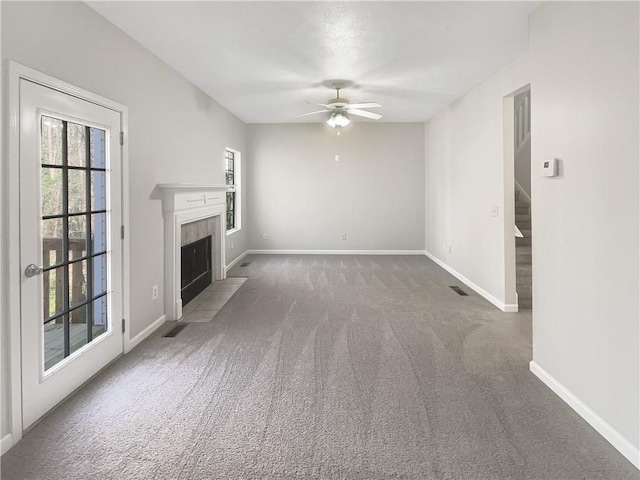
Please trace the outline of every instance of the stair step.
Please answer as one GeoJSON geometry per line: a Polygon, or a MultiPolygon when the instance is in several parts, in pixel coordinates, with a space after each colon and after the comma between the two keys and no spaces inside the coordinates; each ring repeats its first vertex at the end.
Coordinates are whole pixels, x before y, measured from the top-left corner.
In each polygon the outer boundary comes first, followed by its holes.
{"type": "Polygon", "coordinates": [[[528,230],[530,234],[531,230],[531,222],[517,221],[516,220],[516,225],[520,230],[522,233],[524,230],[528,230]]]}
{"type": "Polygon", "coordinates": [[[530,285],[517,285],[517,289],[516,289],[519,298],[531,298],[532,296],[532,286],[530,285]]]}
{"type": "Polygon", "coordinates": [[[531,253],[516,253],[516,260],[517,264],[531,264],[532,262],[532,257],[531,253]]]}
{"type": "Polygon", "coordinates": [[[516,237],[516,290],[518,294],[518,306],[520,310],[532,310],[532,250],[531,207],[530,203],[516,188],[515,193],[515,223],[524,237],[516,237]]]}
{"type": "Polygon", "coordinates": [[[528,264],[520,264],[516,265],[516,275],[517,281],[523,280],[524,281],[531,281],[532,273],[532,265],[528,264]]]}

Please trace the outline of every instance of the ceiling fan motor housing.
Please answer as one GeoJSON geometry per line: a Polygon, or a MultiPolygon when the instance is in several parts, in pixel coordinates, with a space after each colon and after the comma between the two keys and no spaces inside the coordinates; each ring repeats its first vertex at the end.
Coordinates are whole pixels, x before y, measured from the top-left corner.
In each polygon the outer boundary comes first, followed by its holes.
{"type": "Polygon", "coordinates": [[[339,97],[333,99],[328,102],[328,105],[332,107],[344,107],[349,105],[349,100],[345,98],[339,97]]]}

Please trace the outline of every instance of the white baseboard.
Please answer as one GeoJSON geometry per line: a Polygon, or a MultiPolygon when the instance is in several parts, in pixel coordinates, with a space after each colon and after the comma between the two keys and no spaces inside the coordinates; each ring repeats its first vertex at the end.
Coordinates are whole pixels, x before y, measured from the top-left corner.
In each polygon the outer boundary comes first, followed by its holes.
{"type": "Polygon", "coordinates": [[[243,259],[248,253],[248,251],[246,251],[240,255],[226,266],[225,269],[225,277],[227,272],[231,269],[243,259]]]}
{"type": "Polygon", "coordinates": [[[319,255],[423,255],[426,253],[422,250],[291,250],[269,249],[254,249],[246,251],[246,254],[284,254],[319,255]]]}
{"type": "Polygon", "coordinates": [[[603,419],[539,365],[534,361],[530,361],[530,371],[535,375],[575,411],[614,447],[637,468],[640,469],[640,450],[636,447],[603,419]]]}
{"type": "Polygon", "coordinates": [[[1,444],[1,454],[4,455],[9,449],[13,447],[13,437],[11,433],[10,433],[2,437],[1,444]]]}
{"type": "Polygon", "coordinates": [[[125,354],[129,352],[136,346],[149,336],[165,322],[166,317],[164,314],[156,320],[150,325],[141,332],[127,342],[125,342],[125,354]]]}
{"type": "Polygon", "coordinates": [[[488,292],[442,261],[426,250],[425,255],[448,272],[460,280],[479,294],[504,312],[513,313],[518,312],[518,304],[506,304],[488,292]]]}

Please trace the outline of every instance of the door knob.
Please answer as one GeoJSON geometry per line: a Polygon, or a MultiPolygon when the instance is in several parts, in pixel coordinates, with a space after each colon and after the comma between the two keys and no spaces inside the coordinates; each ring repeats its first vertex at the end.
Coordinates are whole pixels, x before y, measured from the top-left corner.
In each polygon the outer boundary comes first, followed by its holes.
{"type": "Polygon", "coordinates": [[[43,271],[43,267],[39,267],[34,264],[31,264],[26,267],[25,272],[25,276],[29,278],[38,275],[42,275],[43,271]]]}

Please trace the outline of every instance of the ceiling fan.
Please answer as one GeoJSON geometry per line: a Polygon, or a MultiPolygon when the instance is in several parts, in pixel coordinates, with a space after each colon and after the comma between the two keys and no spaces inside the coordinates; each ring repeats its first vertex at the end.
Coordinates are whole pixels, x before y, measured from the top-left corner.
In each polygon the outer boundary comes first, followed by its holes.
{"type": "Polygon", "coordinates": [[[342,82],[334,82],[333,87],[336,91],[336,97],[330,100],[325,104],[313,104],[319,106],[324,107],[324,109],[311,112],[299,115],[295,118],[321,113],[330,112],[329,119],[325,122],[333,128],[346,127],[350,122],[349,115],[354,115],[377,120],[383,117],[381,114],[362,110],[364,108],[380,108],[383,106],[376,102],[371,102],[354,104],[350,104],[347,98],[340,97],[340,91],[344,85],[342,82]]]}

